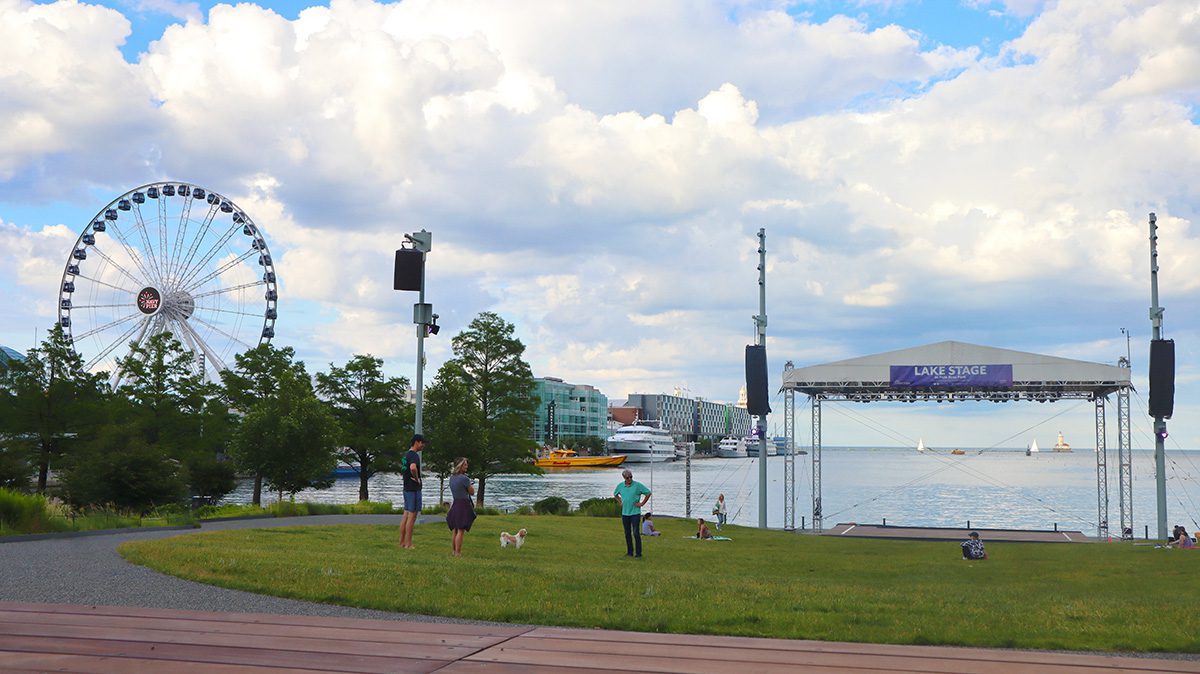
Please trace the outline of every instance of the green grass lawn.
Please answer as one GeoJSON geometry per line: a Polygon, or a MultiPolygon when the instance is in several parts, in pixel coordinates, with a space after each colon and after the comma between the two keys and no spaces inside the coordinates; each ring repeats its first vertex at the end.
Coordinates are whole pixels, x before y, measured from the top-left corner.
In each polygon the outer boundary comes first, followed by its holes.
{"type": "Polygon", "coordinates": [[[1040,544],[988,543],[989,561],[962,562],[957,543],[840,539],[726,527],[732,542],[691,541],[692,523],[666,519],[657,522],[664,536],[644,540],[645,558],[626,558],[619,519],[512,515],[480,518],[467,536],[462,559],[450,557],[450,534],[441,523],[417,526],[412,551],[397,549],[397,527],[366,525],[279,528],[215,532],[123,544],[119,551],[132,562],[188,579],[259,593],[368,608],[510,622],[637,630],[872,642],[1082,650],[1200,652],[1195,579],[1200,578],[1200,551],[1161,550],[1127,544],[1040,544]],[[498,548],[498,532],[530,530],[522,550],[498,548]]]}

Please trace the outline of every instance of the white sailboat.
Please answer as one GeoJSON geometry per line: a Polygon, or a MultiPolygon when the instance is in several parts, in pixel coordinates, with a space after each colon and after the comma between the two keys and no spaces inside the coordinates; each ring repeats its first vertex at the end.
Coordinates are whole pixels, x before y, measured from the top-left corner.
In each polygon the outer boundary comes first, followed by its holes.
{"type": "Polygon", "coordinates": [[[1029,456],[1035,453],[1039,453],[1040,451],[1035,438],[1027,448],[1026,455],[1029,456]]]}
{"type": "Polygon", "coordinates": [[[925,446],[923,442],[923,438],[920,438],[916,449],[918,452],[922,452],[926,451],[927,447],[925,446]]]}

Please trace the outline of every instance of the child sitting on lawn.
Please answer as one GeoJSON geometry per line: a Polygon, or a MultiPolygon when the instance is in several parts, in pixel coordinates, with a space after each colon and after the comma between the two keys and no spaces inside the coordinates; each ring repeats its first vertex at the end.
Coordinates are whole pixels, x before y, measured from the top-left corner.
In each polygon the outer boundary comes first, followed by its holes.
{"type": "Polygon", "coordinates": [[[969,539],[961,544],[963,560],[987,560],[987,554],[977,532],[972,531],[969,535],[969,539]]]}
{"type": "Polygon", "coordinates": [[[700,518],[698,521],[698,525],[697,538],[703,540],[714,538],[713,537],[706,524],[704,519],[700,518]]]}
{"type": "Polygon", "coordinates": [[[643,515],[642,524],[642,529],[641,536],[660,536],[661,532],[656,529],[652,521],[652,513],[648,512],[643,515]]]}

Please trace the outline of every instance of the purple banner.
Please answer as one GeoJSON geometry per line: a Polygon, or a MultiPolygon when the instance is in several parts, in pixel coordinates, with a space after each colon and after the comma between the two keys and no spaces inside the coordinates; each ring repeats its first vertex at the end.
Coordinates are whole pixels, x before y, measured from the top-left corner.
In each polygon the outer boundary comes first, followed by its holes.
{"type": "Polygon", "coordinates": [[[890,365],[890,383],[892,387],[985,387],[989,388],[1012,387],[1012,364],[947,365],[890,365]]]}

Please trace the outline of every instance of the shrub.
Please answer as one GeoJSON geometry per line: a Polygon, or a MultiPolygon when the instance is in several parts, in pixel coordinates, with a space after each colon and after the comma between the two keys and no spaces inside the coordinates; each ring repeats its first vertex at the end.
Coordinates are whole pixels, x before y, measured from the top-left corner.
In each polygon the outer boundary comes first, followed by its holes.
{"type": "Polygon", "coordinates": [[[619,517],[621,514],[621,504],[612,498],[591,498],[580,503],[577,512],[582,515],[596,517],[619,517]]]}
{"type": "Polygon", "coordinates": [[[113,436],[104,440],[88,450],[64,476],[63,482],[70,501],[77,505],[99,505],[142,513],[161,505],[181,502],[186,494],[185,473],[178,462],[170,458],[160,449],[137,438],[131,439],[123,447],[119,442],[121,438],[113,436]]]}
{"type": "Polygon", "coordinates": [[[507,514],[497,507],[480,506],[476,506],[476,515],[482,515],[497,516],[507,514]]]}
{"type": "Polygon", "coordinates": [[[436,505],[424,507],[421,512],[421,514],[431,515],[446,514],[449,509],[449,505],[446,503],[442,503],[436,505]]]}
{"type": "Polygon", "coordinates": [[[570,513],[570,506],[567,500],[558,496],[550,496],[535,503],[533,507],[536,514],[563,515],[570,513]]]}
{"type": "Polygon", "coordinates": [[[30,532],[43,530],[50,517],[45,497],[38,495],[26,495],[8,489],[0,488],[0,525],[8,529],[20,532],[30,532]]]}
{"type": "Polygon", "coordinates": [[[382,502],[360,501],[358,503],[348,506],[350,513],[359,514],[393,514],[395,510],[392,502],[382,502]]]}
{"type": "Polygon", "coordinates": [[[518,515],[533,515],[534,511],[533,507],[529,505],[522,505],[516,509],[515,514],[518,515]]]}

